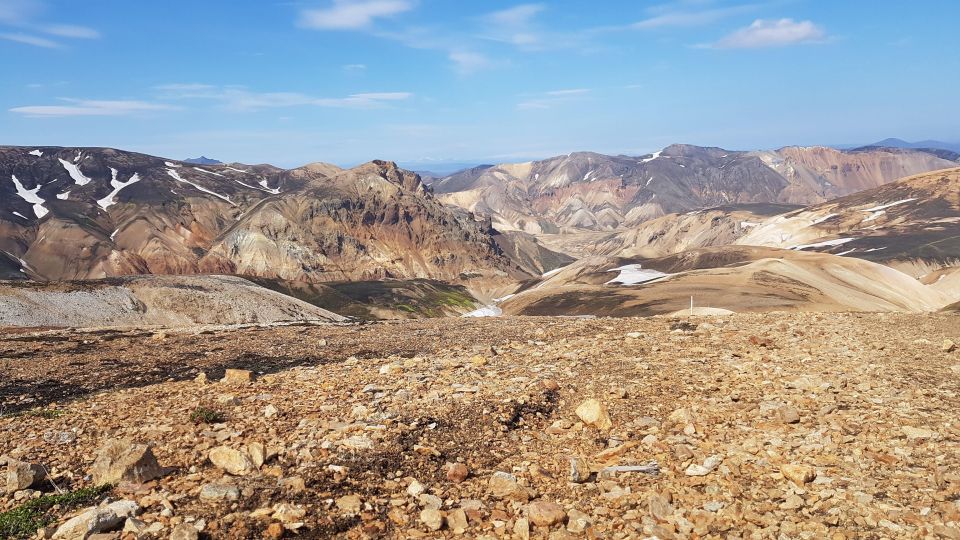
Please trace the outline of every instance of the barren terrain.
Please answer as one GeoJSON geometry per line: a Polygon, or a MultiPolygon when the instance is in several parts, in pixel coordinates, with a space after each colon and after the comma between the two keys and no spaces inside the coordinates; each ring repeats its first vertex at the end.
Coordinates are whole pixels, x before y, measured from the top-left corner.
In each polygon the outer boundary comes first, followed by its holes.
{"type": "MultiPolygon", "coordinates": [[[[123,473],[98,516],[121,514],[104,538],[281,538],[447,538],[960,538],[960,351],[960,320],[956,315],[771,313],[712,318],[580,319],[548,318],[456,319],[176,333],[12,330],[0,338],[0,457],[15,483],[24,478],[26,463],[43,467],[50,477],[0,497],[0,514],[46,492],[95,486],[108,469],[123,473]],[[124,470],[117,455],[139,455],[138,468],[124,470]],[[225,368],[251,369],[254,373],[232,372],[221,382],[225,368]]],[[[45,515],[51,532],[82,508],[53,507],[45,515]]]]}

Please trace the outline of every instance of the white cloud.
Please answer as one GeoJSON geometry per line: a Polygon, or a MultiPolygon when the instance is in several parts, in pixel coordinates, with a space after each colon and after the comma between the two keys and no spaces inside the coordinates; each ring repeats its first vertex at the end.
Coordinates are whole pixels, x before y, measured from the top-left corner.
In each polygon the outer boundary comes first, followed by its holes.
{"type": "Polygon", "coordinates": [[[592,92],[592,89],[582,88],[566,89],[548,91],[529,99],[520,102],[515,106],[519,110],[537,110],[550,109],[562,104],[577,100],[592,92]]]}
{"type": "Polygon", "coordinates": [[[0,39],[16,42],[29,45],[47,48],[58,48],[60,45],[56,42],[42,37],[20,33],[0,33],[0,39]]]}
{"type": "Polygon", "coordinates": [[[297,92],[254,92],[243,87],[231,86],[221,87],[203,84],[169,84],[157,87],[163,97],[170,99],[202,99],[220,102],[224,108],[236,111],[254,111],[273,108],[308,106],[343,108],[376,108],[386,106],[386,103],[410,99],[414,94],[406,92],[378,92],[358,93],[336,98],[319,97],[297,92]]]}
{"type": "Polygon", "coordinates": [[[17,107],[10,109],[10,112],[33,117],[59,117],[82,116],[124,116],[148,112],[176,110],[176,107],[164,104],[132,100],[85,100],[65,98],[61,98],[67,105],[41,105],[17,107]]]}
{"type": "Polygon", "coordinates": [[[0,22],[10,24],[18,24],[33,18],[41,13],[43,6],[38,0],[3,0],[0,4],[0,22]]]}
{"type": "Polygon", "coordinates": [[[365,71],[368,67],[364,64],[349,64],[342,66],[343,70],[348,72],[357,73],[365,71]]]}
{"type": "Polygon", "coordinates": [[[808,43],[821,43],[825,41],[827,36],[823,29],[809,20],[798,22],[788,18],[776,20],[755,20],[750,26],[741,29],[723,38],[714,45],[718,48],[753,48],[774,47],[808,43]]]}
{"type": "Polygon", "coordinates": [[[71,38],[92,39],[96,39],[100,37],[99,31],[83,26],[62,24],[51,24],[38,27],[40,30],[47,34],[63,37],[71,38]]]}
{"type": "Polygon", "coordinates": [[[493,66],[493,62],[489,58],[482,54],[474,52],[464,51],[453,51],[448,54],[449,59],[453,62],[458,72],[462,74],[470,74],[493,66]]]}
{"type": "Polygon", "coordinates": [[[300,15],[300,21],[301,25],[308,28],[328,30],[353,30],[365,28],[371,25],[376,18],[392,16],[411,10],[414,6],[414,2],[409,0],[335,0],[331,7],[323,9],[311,9],[303,10],[300,15]]]}
{"type": "Polygon", "coordinates": [[[516,6],[489,14],[487,17],[490,22],[495,24],[507,26],[522,26],[528,24],[532,18],[545,9],[544,4],[522,4],[516,6]]]}
{"type": "Polygon", "coordinates": [[[584,88],[579,88],[577,89],[569,89],[557,90],[546,92],[546,95],[551,96],[570,96],[587,94],[592,90],[584,88]]]}
{"type": "Polygon", "coordinates": [[[688,2],[682,2],[661,7],[654,10],[655,14],[646,19],[633,23],[630,27],[636,29],[651,29],[669,27],[690,27],[707,25],[737,14],[755,9],[757,6],[753,4],[748,4],[716,8],[693,10],[689,9],[688,2]]]}

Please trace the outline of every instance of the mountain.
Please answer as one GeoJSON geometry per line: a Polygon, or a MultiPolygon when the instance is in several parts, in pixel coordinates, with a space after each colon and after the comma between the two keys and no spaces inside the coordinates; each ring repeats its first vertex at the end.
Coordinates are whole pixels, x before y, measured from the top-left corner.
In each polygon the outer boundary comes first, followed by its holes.
{"type": "Polygon", "coordinates": [[[920,150],[880,149],[861,151],[840,151],[823,147],[809,148],[789,147],[774,151],[740,152],[686,145],[672,145],[659,152],[640,157],[614,156],[583,152],[533,162],[474,167],[437,180],[431,186],[443,201],[489,217],[497,231],[516,230],[538,235],[592,231],[612,231],[632,228],[646,221],[666,215],[731,204],[760,203],[811,204],[881,185],[907,175],[958,166],[956,162],[920,150]]]}
{"type": "Polygon", "coordinates": [[[191,158],[183,160],[184,163],[199,165],[219,165],[223,163],[221,161],[203,156],[196,158],[191,158]]]}
{"type": "Polygon", "coordinates": [[[960,143],[952,143],[934,140],[926,140],[914,142],[909,142],[896,138],[888,138],[869,145],[865,145],[860,148],[892,148],[915,149],[924,149],[945,150],[957,153],[960,153],[960,143]]]}
{"type": "Polygon", "coordinates": [[[828,252],[883,263],[918,277],[943,267],[960,266],[960,167],[908,177],[886,185],[770,218],[752,227],[749,232],[736,240],[737,244],[779,247],[800,250],[828,252]]]}
{"type": "Polygon", "coordinates": [[[421,182],[418,176],[389,162],[374,161],[346,171],[322,162],[286,171],[269,165],[196,165],[107,148],[0,147],[0,272],[38,279],[84,279],[133,274],[233,274],[316,282],[341,280],[433,278],[461,284],[483,297],[529,276],[499,250],[489,225],[467,213],[442,205],[421,182]]]}

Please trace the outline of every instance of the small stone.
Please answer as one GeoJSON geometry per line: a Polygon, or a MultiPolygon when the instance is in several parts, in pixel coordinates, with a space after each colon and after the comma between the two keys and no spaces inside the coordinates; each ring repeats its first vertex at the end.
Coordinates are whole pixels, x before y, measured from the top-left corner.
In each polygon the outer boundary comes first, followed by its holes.
{"type": "Polygon", "coordinates": [[[711,472],[722,463],[722,457],[713,454],[705,459],[702,465],[698,464],[690,464],[685,471],[686,476],[705,476],[711,472]]]}
{"type": "Polygon", "coordinates": [[[449,481],[456,483],[461,483],[466,480],[469,474],[469,471],[465,464],[461,463],[452,463],[447,469],[446,476],[449,481]]]}
{"type": "Polygon", "coordinates": [[[907,438],[912,440],[919,439],[931,439],[937,436],[936,432],[928,429],[909,426],[902,426],[901,430],[907,438]]]}
{"type": "Polygon", "coordinates": [[[277,522],[272,522],[267,528],[264,532],[265,537],[274,540],[278,540],[282,538],[285,534],[285,530],[281,523],[277,522]]]}
{"type": "Polygon", "coordinates": [[[516,520],[513,530],[514,534],[521,540],[529,540],[530,536],[530,528],[529,521],[525,518],[521,518],[516,520]]]}
{"type": "Polygon", "coordinates": [[[541,381],[541,385],[544,390],[552,392],[559,391],[560,387],[559,383],[553,379],[545,379],[541,381]]]}
{"type": "Polygon", "coordinates": [[[556,524],[561,523],[566,519],[566,513],[562,507],[554,502],[542,500],[531,502],[527,507],[527,517],[530,522],[539,527],[550,527],[556,524]]]}
{"type": "Polygon", "coordinates": [[[945,339],[942,344],[941,349],[944,353],[949,353],[953,352],[958,349],[956,343],[950,339],[945,339]]]}
{"type": "Polygon", "coordinates": [[[238,487],[227,484],[212,483],[201,486],[199,497],[203,500],[214,501],[235,501],[239,499],[240,493],[238,487]]]}
{"type": "Polygon", "coordinates": [[[254,378],[253,372],[248,370],[236,369],[226,369],[224,377],[222,380],[223,383],[232,384],[247,384],[253,382],[254,378]]]}
{"type": "Polygon", "coordinates": [[[592,426],[603,431],[609,430],[612,426],[612,421],[605,406],[596,399],[588,399],[580,404],[575,411],[578,416],[584,424],[592,426]]]}
{"type": "Polygon", "coordinates": [[[787,424],[796,424],[800,422],[800,416],[798,411],[795,407],[789,406],[783,406],[778,411],[778,415],[782,423],[787,424]]]}
{"type": "Polygon", "coordinates": [[[413,480],[408,487],[406,491],[408,495],[413,497],[417,497],[425,492],[425,488],[419,481],[413,480]]]}
{"type": "Polygon", "coordinates": [[[16,461],[10,461],[7,465],[6,488],[7,492],[12,494],[18,491],[38,486],[46,477],[44,468],[39,465],[16,461]]]}
{"type": "Polygon", "coordinates": [[[355,515],[360,513],[362,501],[358,495],[347,495],[336,499],[335,503],[340,510],[346,514],[355,515]]]}
{"type": "Polygon", "coordinates": [[[570,467],[569,480],[574,483],[584,483],[588,481],[591,475],[590,465],[588,461],[581,457],[571,457],[569,461],[570,463],[570,467]]]}
{"type": "Polygon", "coordinates": [[[95,484],[99,485],[126,482],[141,484],[162,476],[164,472],[157,461],[152,451],[152,447],[144,444],[134,444],[128,440],[110,440],[98,450],[96,459],[90,472],[95,484]]]}
{"type": "Polygon", "coordinates": [[[496,472],[491,476],[488,486],[490,495],[499,499],[504,499],[517,500],[523,502],[529,501],[529,493],[524,487],[520,486],[515,476],[505,472],[496,472]]]}
{"type": "Polygon", "coordinates": [[[643,333],[639,332],[630,332],[626,334],[626,337],[632,339],[638,339],[643,337],[643,333]]]}
{"type": "Polygon", "coordinates": [[[264,417],[269,419],[274,417],[278,414],[278,410],[273,404],[269,404],[263,408],[263,413],[264,417]]]}
{"type": "Polygon", "coordinates": [[[211,462],[217,467],[232,475],[241,476],[249,474],[253,471],[253,464],[245,454],[237,450],[224,446],[220,446],[210,450],[208,456],[211,462]]]}
{"type": "Polygon", "coordinates": [[[790,510],[795,510],[801,508],[804,504],[804,500],[797,495],[794,494],[787,497],[783,503],[779,505],[779,509],[790,510]]]}
{"type": "Polygon", "coordinates": [[[431,508],[426,508],[420,512],[420,520],[426,527],[432,531],[438,531],[444,526],[444,516],[439,510],[431,508]]]}
{"type": "Polygon", "coordinates": [[[811,467],[803,465],[791,464],[786,464],[781,466],[780,470],[784,477],[792,481],[796,485],[801,486],[812,481],[816,478],[816,471],[811,467]]]}
{"type": "Polygon", "coordinates": [[[139,535],[144,533],[147,529],[147,525],[144,521],[134,517],[130,517],[125,520],[122,532],[128,533],[132,533],[135,535],[139,535]]]}
{"type": "Polygon", "coordinates": [[[592,523],[590,516],[585,513],[575,509],[573,509],[567,513],[567,531],[576,534],[583,533],[592,523]]]}
{"type": "Polygon", "coordinates": [[[447,527],[455,534],[462,534],[468,529],[468,520],[464,509],[460,508],[457,508],[448,513],[446,517],[447,527]]]}
{"type": "Polygon", "coordinates": [[[657,521],[662,523],[667,522],[674,513],[674,509],[669,500],[664,496],[657,494],[652,494],[648,500],[648,508],[650,516],[654,518],[657,521]]]}
{"type": "Polygon", "coordinates": [[[260,469],[263,465],[266,459],[266,450],[264,444],[257,442],[247,445],[247,454],[251,462],[255,468],[260,469]]]}
{"type": "Polygon", "coordinates": [[[208,383],[208,378],[205,372],[200,372],[195,378],[194,380],[197,384],[204,385],[208,383]]]}
{"type": "Polygon", "coordinates": [[[192,524],[186,523],[182,523],[174,528],[170,536],[170,540],[197,540],[199,536],[199,532],[192,524]]]}

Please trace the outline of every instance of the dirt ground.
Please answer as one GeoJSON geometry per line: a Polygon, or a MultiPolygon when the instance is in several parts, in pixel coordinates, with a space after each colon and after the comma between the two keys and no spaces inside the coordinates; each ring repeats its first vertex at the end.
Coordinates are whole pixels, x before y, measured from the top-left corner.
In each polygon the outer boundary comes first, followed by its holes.
{"type": "Polygon", "coordinates": [[[166,474],[140,483],[120,482],[109,497],[136,502],[139,516],[103,538],[167,538],[185,526],[207,538],[879,538],[960,538],[960,354],[947,340],[960,343],[960,315],[774,313],[680,320],[662,317],[621,319],[526,318],[446,319],[339,326],[301,326],[201,332],[17,330],[0,334],[0,466],[21,462],[43,465],[53,480],[0,496],[0,513],[46,491],[93,486],[90,470],[106,440],[149,444],[166,474]],[[248,466],[234,471],[210,451],[228,447],[248,466]],[[253,382],[220,382],[228,367],[254,371],[253,382]],[[650,465],[645,472],[626,472],[612,467],[650,465]],[[198,406],[212,415],[198,420],[198,406]]]}

